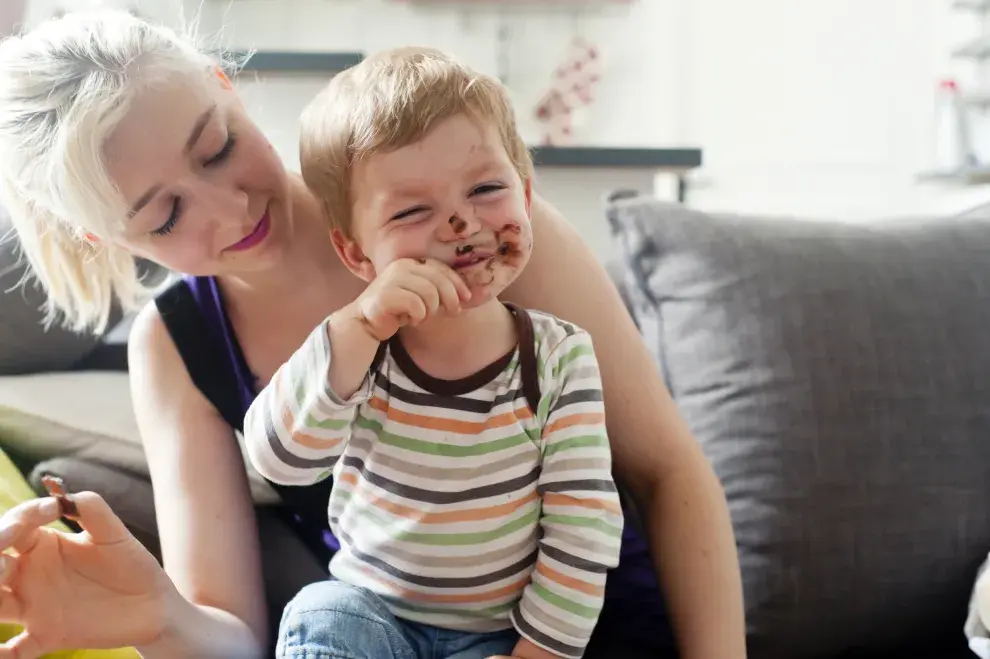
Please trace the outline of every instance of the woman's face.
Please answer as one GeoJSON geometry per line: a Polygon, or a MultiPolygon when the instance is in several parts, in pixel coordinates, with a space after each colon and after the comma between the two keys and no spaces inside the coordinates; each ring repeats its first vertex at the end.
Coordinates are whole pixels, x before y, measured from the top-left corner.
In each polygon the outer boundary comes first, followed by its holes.
{"type": "Polygon", "coordinates": [[[104,152],[110,174],[131,210],[121,235],[97,238],[113,241],[133,253],[179,272],[196,275],[244,274],[269,268],[279,260],[291,235],[291,208],[288,177],[277,154],[245,112],[243,106],[225,78],[206,75],[201,80],[178,77],[162,85],[150,86],[136,98],[125,119],[106,141],[104,152]]]}

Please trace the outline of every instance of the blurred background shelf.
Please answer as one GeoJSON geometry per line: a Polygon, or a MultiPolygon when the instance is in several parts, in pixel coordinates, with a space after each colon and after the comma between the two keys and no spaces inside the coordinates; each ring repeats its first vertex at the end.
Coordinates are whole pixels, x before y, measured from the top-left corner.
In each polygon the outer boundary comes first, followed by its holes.
{"type": "Polygon", "coordinates": [[[640,168],[669,171],[674,170],[679,171],[692,169],[702,166],[702,150],[692,148],[639,148],[580,146],[534,146],[531,150],[535,165],[539,167],[640,168]]]}
{"type": "Polygon", "coordinates": [[[954,58],[983,60],[990,57],[990,37],[981,36],[960,45],[951,52],[954,58]]]}
{"type": "Polygon", "coordinates": [[[985,12],[990,11],[990,0],[954,0],[952,4],[953,9],[964,11],[985,12]]]}
{"type": "Polygon", "coordinates": [[[251,53],[247,51],[232,53],[237,62],[247,60],[241,70],[245,72],[311,73],[336,73],[355,65],[364,59],[364,53],[358,52],[282,51],[270,51],[264,50],[251,53]]]}
{"type": "Polygon", "coordinates": [[[981,166],[965,167],[954,170],[932,171],[919,174],[918,181],[925,182],[953,183],[961,185],[980,185],[990,183],[990,165],[979,165],[981,166]]]}

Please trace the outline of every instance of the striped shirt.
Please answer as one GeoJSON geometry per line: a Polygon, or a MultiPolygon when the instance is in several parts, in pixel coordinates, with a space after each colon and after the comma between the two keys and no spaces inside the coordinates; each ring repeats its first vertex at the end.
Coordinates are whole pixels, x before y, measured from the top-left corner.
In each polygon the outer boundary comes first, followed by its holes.
{"type": "Polygon", "coordinates": [[[522,346],[473,376],[457,381],[438,381],[417,368],[396,338],[391,341],[357,393],[343,401],[327,386],[332,351],[325,324],[319,325],[250,406],[243,429],[249,457],[260,473],[275,483],[307,485],[333,474],[334,484],[328,507],[330,527],[342,545],[329,564],[334,578],[372,591],[382,598],[397,617],[442,628],[476,632],[494,631],[514,626],[522,636],[559,656],[581,658],[602,607],[607,569],[618,565],[623,518],[612,476],[599,371],[588,333],[542,312],[513,310],[522,346]],[[534,411],[526,401],[523,367],[529,345],[534,348],[539,404],[534,411]]]}

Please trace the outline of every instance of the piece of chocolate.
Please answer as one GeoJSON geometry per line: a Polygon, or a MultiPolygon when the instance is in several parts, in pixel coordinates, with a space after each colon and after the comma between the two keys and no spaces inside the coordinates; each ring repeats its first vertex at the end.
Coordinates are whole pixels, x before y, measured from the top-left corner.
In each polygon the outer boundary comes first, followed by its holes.
{"type": "Polygon", "coordinates": [[[78,517],[78,510],[74,502],[70,499],[63,480],[57,476],[45,475],[42,479],[42,483],[50,495],[58,501],[62,516],[69,517],[78,517]]]}

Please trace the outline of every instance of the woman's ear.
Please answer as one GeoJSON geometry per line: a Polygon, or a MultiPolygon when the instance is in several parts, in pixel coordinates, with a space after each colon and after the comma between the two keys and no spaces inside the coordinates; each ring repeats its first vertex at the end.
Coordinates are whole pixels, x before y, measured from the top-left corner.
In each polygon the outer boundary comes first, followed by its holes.
{"type": "Polygon", "coordinates": [[[376,276],[374,265],[364,254],[357,242],[346,236],[340,229],[332,229],[331,238],[335,249],[341,260],[352,273],[366,282],[371,282],[376,276]]]}

